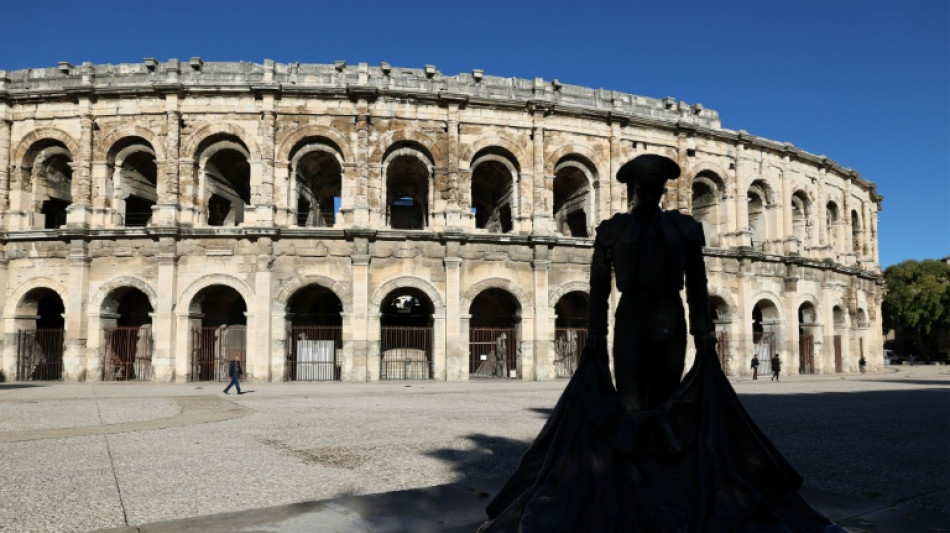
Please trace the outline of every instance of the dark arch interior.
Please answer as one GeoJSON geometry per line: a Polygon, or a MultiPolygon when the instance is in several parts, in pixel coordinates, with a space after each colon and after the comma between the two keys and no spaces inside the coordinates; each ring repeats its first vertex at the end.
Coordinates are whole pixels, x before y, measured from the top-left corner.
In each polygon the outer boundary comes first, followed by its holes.
{"type": "Polygon", "coordinates": [[[388,294],[381,304],[380,308],[381,316],[381,326],[388,327],[392,326],[413,327],[431,327],[433,323],[434,306],[430,299],[421,290],[413,288],[399,288],[388,294]]]}
{"type": "Polygon", "coordinates": [[[508,233],[512,228],[512,218],[511,199],[514,193],[513,178],[509,169],[499,161],[487,161],[477,165],[473,171],[471,180],[472,194],[472,206],[475,211],[476,227],[487,229],[493,232],[508,233]]]}
{"type": "Polygon", "coordinates": [[[250,165],[245,154],[234,148],[224,148],[213,154],[208,160],[205,167],[208,177],[208,223],[213,226],[236,225],[243,221],[244,207],[251,203],[250,192],[250,165]]]}
{"type": "Polygon", "coordinates": [[[589,298],[587,294],[576,290],[561,297],[555,306],[555,311],[556,315],[555,324],[555,328],[584,328],[588,327],[588,316],[589,298]]]}
{"type": "Polygon", "coordinates": [[[338,160],[330,153],[323,151],[316,151],[305,154],[297,163],[297,222],[298,226],[317,227],[326,227],[333,226],[338,203],[341,195],[342,171],[338,160]]]}
{"type": "Polygon", "coordinates": [[[480,293],[476,296],[471,305],[471,318],[470,323],[471,327],[504,328],[515,327],[520,321],[520,306],[513,295],[501,289],[491,288],[480,293]]]}
{"type": "Polygon", "coordinates": [[[223,325],[246,325],[246,304],[240,294],[233,288],[221,285],[215,285],[201,289],[194,299],[194,304],[198,306],[202,315],[201,325],[205,327],[215,327],[223,325]]]}
{"type": "Polygon", "coordinates": [[[139,289],[131,288],[127,288],[118,298],[118,303],[116,311],[119,316],[117,320],[117,326],[123,326],[136,327],[152,323],[150,314],[153,310],[150,302],[148,296],[139,289]]]}
{"type": "Polygon", "coordinates": [[[65,325],[65,320],[64,316],[65,310],[64,303],[60,297],[55,291],[45,288],[31,290],[27,295],[26,299],[35,302],[36,310],[36,329],[64,329],[65,325]]]}
{"type": "Polygon", "coordinates": [[[728,306],[724,299],[718,296],[710,295],[709,299],[710,315],[713,320],[726,320],[728,313],[728,306]]]}
{"type": "Polygon", "coordinates": [[[428,208],[428,171],[425,165],[419,159],[409,156],[396,156],[389,165],[386,172],[387,202],[390,228],[399,229],[422,229],[426,227],[428,208]]]}
{"type": "Polygon", "coordinates": [[[342,304],[339,298],[330,289],[317,285],[311,285],[297,291],[288,302],[287,309],[291,324],[295,326],[342,326],[342,304]]]}
{"type": "Polygon", "coordinates": [[[555,220],[561,233],[577,237],[587,237],[587,215],[585,210],[589,191],[587,177],[578,167],[568,166],[559,170],[554,179],[553,188],[553,212],[555,220]]]}

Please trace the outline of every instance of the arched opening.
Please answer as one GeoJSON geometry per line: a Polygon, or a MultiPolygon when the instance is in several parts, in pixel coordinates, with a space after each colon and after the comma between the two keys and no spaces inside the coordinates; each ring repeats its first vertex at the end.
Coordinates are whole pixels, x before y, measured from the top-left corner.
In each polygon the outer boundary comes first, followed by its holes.
{"type": "Polygon", "coordinates": [[[807,196],[804,192],[799,190],[794,193],[792,197],[792,234],[799,242],[803,246],[808,243],[810,204],[807,196]]]}
{"type": "Polygon", "coordinates": [[[594,181],[593,172],[586,161],[564,158],[555,168],[555,175],[553,183],[553,217],[558,232],[564,235],[576,237],[590,237],[589,227],[593,220],[591,208],[591,185],[594,181]]]}
{"type": "Polygon", "coordinates": [[[237,226],[243,222],[245,210],[251,203],[249,153],[245,145],[239,140],[231,136],[214,137],[204,143],[206,148],[199,151],[204,187],[204,193],[207,204],[207,220],[209,226],[237,226]]]}
{"type": "Polygon", "coordinates": [[[768,234],[767,227],[766,207],[768,203],[767,191],[757,183],[753,183],[747,193],[747,203],[748,227],[751,234],[751,244],[753,249],[760,250],[764,250],[768,234]]]}
{"type": "Polygon", "coordinates": [[[37,226],[47,229],[57,229],[66,224],[67,211],[72,202],[72,154],[62,142],[51,139],[42,139],[31,146],[21,167],[21,181],[22,191],[33,200],[26,205],[26,210],[41,215],[35,219],[37,226]]]}
{"type": "Polygon", "coordinates": [[[17,339],[16,380],[61,380],[63,376],[63,365],[65,313],[65,306],[58,293],[48,288],[35,288],[26,293],[18,306],[15,319],[17,339]]]}
{"type": "Polygon", "coordinates": [[[852,246],[853,252],[857,255],[861,255],[861,237],[862,233],[861,221],[857,211],[852,209],[851,214],[852,246]]]}
{"type": "Polygon", "coordinates": [[[390,292],[380,304],[380,356],[381,361],[380,380],[417,379],[432,379],[434,306],[432,302],[424,292],[416,288],[404,287],[390,292]]]}
{"type": "Polygon", "coordinates": [[[286,318],[288,324],[287,359],[284,379],[291,381],[326,381],[339,380],[341,375],[342,355],[342,303],[337,295],[330,289],[314,284],[303,288],[294,293],[287,303],[286,318]]]}
{"type": "Polygon", "coordinates": [[[709,301],[710,315],[716,327],[717,347],[717,353],[721,367],[726,374],[730,375],[729,359],[730,361],[730,349],[729,338],[727,327],[731,320],[728,303],[722,297],[714,295],[709,295],[709,301]]]}
{"type": "Polygon", "coordinates": [[[297,202],[296,211],[296,222],[299,227],[333,227],[340,209],[343,170],[341,164],[342,159],[338,154],[338,150],[321,144],[303,146],[293,158],[293,169],[295,177],[297,202]]]}
{"type": "Polygon", "coordinates": [[[234,288],[224,285],[211,285],[200,290],[193,299],[190,307],[192,332],[192,370],[191,381],[227,381],[228,361],[235,360],[245,362],[246,330],[246,303],[240,294],[234,288]]]}
{"type": "Polygon", "coordinates": [[[573,291],[562,296],[555,305],[555,371],[557,377],[571,377],[576,369],[581,352],[586,344],[588,332],[589,297],[587,293],[577,291],[573,291]]]}
{"type": "Polygon", "coordinates": [[[720,216],[722,192],[724,188],[722,181],[719,176],[709,170],[698,173],[692,184],[692,216],[701,223],[704,231],[706,246],[717,247],[721,245],[719,235],[721,221],[720,216]]]}
{"type": "Polygon", "coordinates": [[[844,310],[841,306],[835,305],[833,309],[834,334],[833,338],[834,350],[834,358],[835,372],[840,373],[844,371],[843,362],[842,332],[846,327],[846,314],[844,310]]]}
{"type": "Polygon", "coordinates": [[[763,364],[767,363],[773,355],[777,355],[777,337],[779,326],[779,311],[775,304],[767,299],[761,299],[754,306],[752,315],[753,325],[753,350],[763,364]]]}
{"type": "Polygon", "coordinates": [[[125,226],[146,226],[152,216],[152,208],[157,202],[157,168],[154,150],[150,143],[139,137],[129,137],[120,141],[110,150],[108,162],[113,167],[112,184],[114,189],[113,196],[116,209],[122,213],[125,226]]]}
{"type": "Polygon", "coordinates": [[[479,293],[472,302],[470,309],[470,377],[491,377],[510,378],[518,377],[518,350],[520,334],[521,309],[516,298],[504,289],[490,288],[479,293]]]}
{"type": "Polygon", "coordinates": [[[151,315],[153,308],[147,295],[139,289],[132,287],[121,287],[112,291],[103,303],[100,319],[102,323],[104,338],[103,369],[102,380],[151,380],[152,357],[153,345],[151,315]]]}
{"type": "Polygon", "coordinates": [[[515,185],[517,181],[518,171],[511,156],[502,150],[487,148],[476,154],[471,166],[471,208],[474,215],[477,228],[497,233],[507,233],[513,230],[514,199],[516,195],[515,185]]]}
{"type": "Polygon", "coordinates": [[[799,374],[812,374],[816,373],[816,369],[814,357],[815,336],[817,331],[817,311],[813,304],[809,302],[804,302],[799,306],[798,313],[798,318],[799,328],[798,332],[799,342],[799,374]]]}
{"type": "Polygon", "coordinates": [[[417,230],[424,229],[428,226],[431,171],[431,157],[419,148],[406,146],[392,150],[385,159],[387,223],[394,229],[417,230]]]}
{"type": "Polygon", "coordinates": [[[832,249],[835,249],[837,245],[837,228],[839,220],[838,209],[837,205],[833,202],[828,202],[826,209],[826,222],[828,245],[830,245],[832,249]]]}

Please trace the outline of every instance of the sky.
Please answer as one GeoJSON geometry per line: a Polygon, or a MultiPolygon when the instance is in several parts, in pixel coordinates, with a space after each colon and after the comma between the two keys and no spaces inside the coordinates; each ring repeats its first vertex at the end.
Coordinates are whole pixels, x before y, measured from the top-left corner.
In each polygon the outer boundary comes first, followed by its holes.
{"type": "Polygon", "coordinates": [[[116,1],[108,0],[0,0],[0,70],[51,67],[59,62],[136,63],[147,57],[222,61],[331,63],[336,60],[419,68],[432,63],[447,76],[480,68],[490,75],[543,79],[658,98],[669,96],[719,111],[723,127],[792,144],[859,171],[885,197],[878,222],[881,267],[909,259],[943,258],[950,255],[950,0],[877,0],[648,2],[496,0],[302,1],[271,0],[267,2],[189,0],[116,1]]]}

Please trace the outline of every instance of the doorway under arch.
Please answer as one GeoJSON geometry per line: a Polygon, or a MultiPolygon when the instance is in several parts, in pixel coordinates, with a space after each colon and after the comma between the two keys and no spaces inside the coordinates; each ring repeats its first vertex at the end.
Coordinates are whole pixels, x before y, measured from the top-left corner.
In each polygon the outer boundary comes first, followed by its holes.
{"type": "Polygon", "coordinates": [[[142,381],[151,379],[152,348],[153,350],[151,314],[153,310],[148,296],[139,289],[132,287],[121,287],[112,291],[103,303],[101,317],[105,342],[104,345],[102,379],[106,381],[121,380],[137,380],[142,381]]]}
{"type": "Polygon", "coordinates": [[[228,377],[228,361],[238,360],[245,364],[246,328],[246,303],[236,289],[225,285],[211,285],[200,290],[194,297],[190,306],[192,334],[192,366],[191,381],[226,381],[228,377]]]}
{"type": "Polygon", "coordinates": [[[521,316],[521,309],[516,298],[510,292],[497,288],[490,288],[481,292],[474,298],[470,307],[470,330],[469,334],[470,352],[470,377],[486,377],[513,378],[518,377],[518,351],[521,316]]]}
{"type": "Polygon", "coordinates": [[[761,299],[754,306],[752,315],[753,323],[753,350],[763,364],[767,363],[773,355],[777,355],[777,331],[779,320],[779,311],[776,305],[769,299],[761,299]]]}
{"type": "Polygon", "coordinates": [[[284,380],[289,381],[331,381],[340,379],[342,362],[342,304],[339,298],[331,289],[314,284],[302,288],[293,294],[287,303],[286,316],[288,329],[286,363],[284,380]]]}
{"type": "Polygon", "coordinates": [[[63,363],[65,324],[65,306],[57,291],[40,286],[27,292],[17,307],[16,324],[16,346],[17,350],[16,369],[16,379],[23,381],[57,381],[63,379],[63,363]]]}
{"type": "Polygon", "coordinates": [[[576,369],[582,351],[587,342],[589,297],[587,293],[579,291],[573,291],[562,296],[555,306],[555,373],[557,377],[570,378],[576,369]]]}
{"type": "Polygon", "coordinates": [[[804,302],[799,306],[798,313],[798,318],[799,374],[812,374],[816,373],[816,369],[814,357],[815,333],[817,326],[817,311],[814,305],[810,302],[804,302]]]}
{"type": "Polygon", "coordinates": [[[433,379],[433,343],[434,305],[427,295],[417,288],[403,287],[390,292],[382,301],[380,307],[380,380],[415,379],[433,379]]]}

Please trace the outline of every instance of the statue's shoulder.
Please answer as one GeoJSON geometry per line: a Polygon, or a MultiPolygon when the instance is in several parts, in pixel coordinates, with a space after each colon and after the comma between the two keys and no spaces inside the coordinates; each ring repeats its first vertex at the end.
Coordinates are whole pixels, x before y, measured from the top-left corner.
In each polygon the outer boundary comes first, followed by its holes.
{"type": "Polygon", "coordinates": [[[676,210],[663,211],[663,217],[667,220],[669,224],[674,225],[680,232],[683,236],[689,239],[694,240],[704,241],[703,235],[702,224],[690,215],[681,212],[676,210]]]}
{"type": "Polygon", "coordinates": [[[596,227],[596,233],[595,244],[603,246],[611,246],[619,237],[623,230],[627,225],[632,215],[628,213],[618,213],[609,219],[603,221],[596,227]]]}

